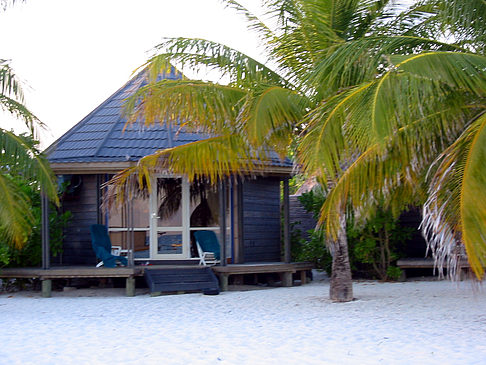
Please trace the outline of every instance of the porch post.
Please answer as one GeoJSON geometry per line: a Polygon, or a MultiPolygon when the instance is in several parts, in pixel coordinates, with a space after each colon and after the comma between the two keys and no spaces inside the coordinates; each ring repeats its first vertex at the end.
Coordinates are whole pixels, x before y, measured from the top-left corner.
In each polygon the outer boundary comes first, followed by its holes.
{"type": "Polygon", "coordinates": [[[222,266],[226,266],[227,262],[226,245],[226,184],[224,178],[221,178],[219,184],[219,189],[220,211],[220,220],[221,252],[221,256],[220,258],[222,266]]]}
{"type": "Polygon", "coordinates": [[[243,205],[243,179],[240,177],[238,177],[237,184],[237,227],[238,241],[237,252],[237,256],[238,260],[236,263],[240,264],[244,263],[244,228],[243,205]]]}
{"type": "Polygon", "coordinates": [[[290,178],[286,177],[283,182],[283,210],[284,220],[283,224],[284,224],[283,230],[284,248],[284,263],[291,263],[290,237],[290,233],[289,228],[290,223],[289,218],[289,179],[290,178]]]}
{"type": "Polygon", "coordinates": [[[49,201],[47,195],[41,190],[41,217],[42,225],[41,229],[42,247],[42,269],[50,269],[50,257],[49,222],[49,201]]]}
{"type": "Polygon", "coordinates": [[[129,268],[134,266],[134,220],[133,205],[131,199],[127,201],[128,208],[127,211],[128,219],[129,223],[128,224],[128,252],[127,254],[128,264],[129,268]]]}

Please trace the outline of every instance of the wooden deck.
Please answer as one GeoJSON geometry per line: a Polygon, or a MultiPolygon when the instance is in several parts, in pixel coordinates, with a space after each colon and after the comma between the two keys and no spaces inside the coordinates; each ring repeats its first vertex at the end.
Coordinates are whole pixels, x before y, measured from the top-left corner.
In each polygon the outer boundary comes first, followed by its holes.
{"type": "MultiPolygon", "coordinates": [[[[404,258],[406,259],[401,259],[397,261],[397,266],[401,269],[403,269],[401,280],[405,280],[406,276],[405,269],[437,269],[434,260],[431,258],[404,258]]],[[[467,260],[461,260],[458,264],[457,268],[458,270],[460,280],[463,280],[466,276],[467,273],[470,268],[470,266],[467,260]]],[[[445,266],[443,270],[446,270],[445,266]]]]}
{"type": "Polygon", "coordinates": [[[288,287],[293,285],[293,274],[296,273],[300,274],[301,285],[306,283],[306,272],[310,270],[314,267],[312,263],[305,262],[295,263],[286,263],[278,262],[276,263],[256,263],[236,264],[232,264],[225,266],[213,266],[212,268],[216,275],[219,277],[220,281],[221,290],[224,291],[228,290],[229,275],[259,274],[262,273],[279,273],[282,277],[282,285],[288,287]]]}
{"type": "MultiPolygon", "coordinates": [[[[35,268],[8,268],[0,269],[0,278],[39,278],[42,282],[42,297],[51,297],[51,288],[53,279],[83,278],[126,278],[126,296],[135,296],[135,276],[143,276],[146,269],[151,269],[170,270],[176,268],[180,269],[185,268],[194,268],[195,265],[150,265],[148,266],[122,267],[111,268],[86,266],[73,266],[53,267],[49,269],[35,268]]],[[[232,264],[225,266],[212,266],[211,269],[219,278],[222,292],[228,289],[228,279],[230,275],[237,275],[267,273],[278,273],[282,275],[282,286],[293,286],[293,274],[298,273],[302,284],[306,284],[306,272],[313,268],[313,264],[305,262],[295,263],[271,262],[267,263],[232,264]]]]}
{"type": "Polygon", "coordinates": [[[49,269],[35,268],[8,268],[0,269],[0,278],[39,278],[42,282],[42,297],[51,297],[52,279],[83,278],[114,278],[119,277],[126,278],[126,296],[135,296],[135,276],[141,276],[143,271],[140,267],[120,267],[112,268],[84,266],[66,266],[62,267],[54,267],[49,269]]]}

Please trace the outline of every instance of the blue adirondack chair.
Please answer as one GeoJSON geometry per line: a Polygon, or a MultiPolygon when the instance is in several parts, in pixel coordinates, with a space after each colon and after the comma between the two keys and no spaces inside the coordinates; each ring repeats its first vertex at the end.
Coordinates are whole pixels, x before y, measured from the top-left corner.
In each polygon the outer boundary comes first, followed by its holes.
{"type": "Polygon", "coordinates": [[[201,230],[194,232],[194,236],[196,243],[200,260],[199,264],[204,266],[208,265],[213,265],[220,262],[220,247],[219,242],[216,235],[213,231],[201,230]]]}
{"type": "Polygon", "coordinates": [[[92,246],[97,258],[101,260],[97,267],[103,265],[106,267],[116,267],[118,261],[122,265],[126,266],[128,263],[126,258],[122,256],[116,256],[112,254],[112,247],[110,238],[108,232],[107,227],[103,225],[98,224],[90,225],[90,230],[92,241],[92,246]]]}

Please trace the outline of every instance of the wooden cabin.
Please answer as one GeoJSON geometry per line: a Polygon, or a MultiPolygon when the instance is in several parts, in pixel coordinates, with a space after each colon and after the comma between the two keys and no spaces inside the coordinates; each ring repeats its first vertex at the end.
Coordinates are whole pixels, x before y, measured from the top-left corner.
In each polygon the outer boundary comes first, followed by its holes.
{"type": "MultiPolygon", "coordinates": [[[[73,216],[65,234],[64,249],[60,260],[63,265],[78,265],[95,266],[97,261],[91,246],[90,227],[93,223],[107,225],[113,245],[119,245],[126,249],[131,248],[130,266],[162,264],[197,264],[199,260],[192,236],[196,230],[213,230],[219,235],[222,252],[221,267],[229,264],[290,263],[290,250],[286,232],[282,232],[282,211],[288,212],[288,179],[292,170],[292,163],[288,160],[281,161],[276,155],[266,162],[264,169],[253,176],[232,178],[218,188],[191,184],[185,176],[162,175],[154,177],[152,190],[148,196],[134,199],[124,206],[105,211],[101,208],[104,194],[103,185],[116,173],[135,164],[139,159],[158,150],[181,145],[208,138],[205,134],[191,132],[178,128],[170,121],[150,127],[136,125],[126,126],[126,119],[123,113],[124,100],[147,82],[146,75],[142,72],[129,81],[48,148],[46,152],[52,168],[61,183],[69,184],[62,200],[62,209],[71,211],[73,216]],[[287,241],[285,248],[282,241],[287,241]]],[[[177,79],[181,75],[174,70],[162,76],[168,79],[177,79]]],[[[286,267],[287,272],[296,272],[286,267]]]]}

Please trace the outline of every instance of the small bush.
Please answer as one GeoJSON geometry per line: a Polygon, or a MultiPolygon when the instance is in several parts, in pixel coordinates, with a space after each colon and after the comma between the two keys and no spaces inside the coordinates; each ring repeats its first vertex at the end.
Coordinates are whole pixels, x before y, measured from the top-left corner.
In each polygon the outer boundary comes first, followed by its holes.
{"type": "MultiPolygon", "coordinates": [[[[9,267],[31,267],[40,266],[42,262],[42,225],[41,223],[42,219],[40,193],[35,185],[20,179],[18,182],[24,192],[29,196],[32,206],[31,210],[34,217],[34,223],[30,234],[26,239],[25,245],[20,249],[7,244],[6,242],[0,242],[0,262],[9,267]]],[[[66,227],[72,216],[71,212],[62,212],[54,205],[50,203],[49,218],[49,237],[51,254],[55,257],[62,254],[64,233],[64,228],[66,227]]]]}
{"type": "MultiPolygon", "coordinates": [[[[410,238],[412,229],[400,225],[398,220],[389,212],[379,207],[375,213],[364,225],[356,226],[352,216],[347,219],[347,235],[349,256],[353,277],[370,278],[377,278],[381,280],[397,280],[401,275],[401,270],[393,265],[403,252],[405,241],[410,238]]],[[[311,230],[309,239],[303,239],[300,231],[296,230],[291,237],[293,259],[299,261],[309,261],[314,263],[316,268],[323,269],[330,275],[332,267],[332,258],[326,246],[324,232],[317,230],[311,230]]],[[[317,190],[304,193],[299,199],[305,209],[313,214],[316,219],[325,200],[325,192],[317,190]]]]}

